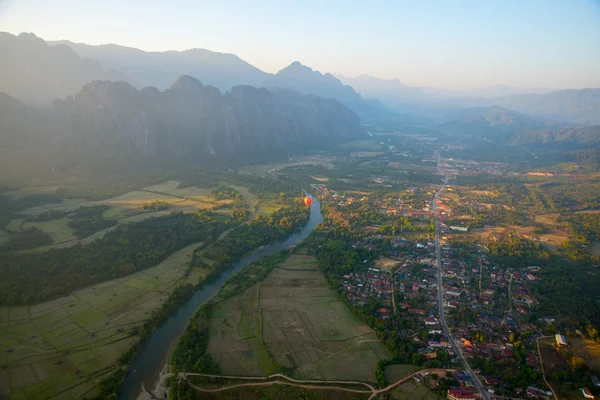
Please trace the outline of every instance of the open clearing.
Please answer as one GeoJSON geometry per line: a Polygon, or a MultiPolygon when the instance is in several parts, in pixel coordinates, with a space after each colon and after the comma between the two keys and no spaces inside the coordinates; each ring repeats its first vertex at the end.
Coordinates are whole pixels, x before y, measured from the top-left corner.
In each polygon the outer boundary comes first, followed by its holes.
{"type": "Polygon", "coordinates": [[[496,226],[489,226],[487,225],[482,228],[476,228],[470,229],[467,235],[476,238],[488,239],[490,235],[491,236],[501,234],[505,232],[505,228],[496,226]]]}
{"type": "Polygon", "coordinates": [[[313,257],[295,255],[278,265],[262,283],[257,283],[244,292],[215,305],[210,322],[210,338],[207,352],[219,363],[223,374],[248,376],[265,376],[273,373],[277,365],[293,369],[293,377],[299,379],[350,380],[375,381],[376,364],[379,359],[392,357],[377,339],[373,331],[354,316],[329,288],[313,257]]]}
{"type": "Polygon", "coordinates": [[[381,269],[385,271],[391,272],[396,269],[396,268],[402,264],[403,260],[395,258],[387,257],[381,257],[383,258],[378,258],[375,262],[375,267],[379,269],[381,269]]]}
{"type": "MultiPolygon", "coordinates": [[[[166,299],[175,286],[182,281],[193,252],[202,243],[197,243],[188,246],[170,256],[158,265],[119,279],[99,284],[74,292],[69,296],[29,307],[0,307],[0,390],[0,396],[12,393],[17,399],[20,394],[24,398],[49,398],[61,392],[60,398],[70,399],[93,388],[96,378],[111,369],[117,359],[138,340],[131,330],[141,325],[166,299]]],[[[201,271],[193,271],[196,279],[200,277],[201,271]]]]}
{"type": "Polygon", "coordinates": [[[581,391],[573,387],[570,382],[551,380],[555,372],[571,368],[571,358],[574,354],[585,359],[588,366],[595,368],[597,374],[600,367],[598,364],[600,359],[600,345],[587,340],[571,337],[567,337],[570,347],[557,350],[552,346],[555,342],[554,337],[539,338],[539,342],[545,375],[553,389],[558,393],[560,398],[581,398],[581,391]]]}
{"type": "MultiPolygon", "coordinates": [[[[530,226],[523,227],[514,225],[506,226],[489,226],[487,225],[483,228],[471,228],[466,236],[472,239],[480,238],[486,240],[491,236],[501,235],[507,232],[516,233],[528,239],[537,239],[549,247],[554,248],[561,245],[564,241],[568,239],[568,235],[563,231],[553,228],[546,228],[546,232],[542,234],[533,233],[534,227],[530,226]]],[[[536,220],[537,222],[539,217],[548,217],[548,215],[536,216],[536,220]]]]}
{"type": "Polygon", "coordinates": [[[76,239],[72,228],[68,226],[69,219],[65,218],[48,221],[38,222],[25,222],[21,227],[21,229],[26,229],[32,227],[34,227],[48,234],[51,238],[54,243],[58,243],[76,239]]]}
{"type": "Polygon", "coordinates": [[[278,171],[287,167],[312,165],[315,166],[322,166],[332,170],[336,167],[333,163],[336,159],[336,158],[328,156],[309,156],[292,159],[287,163],[278,163],[258,164],[246,166],[239,170],[241,172],[251,174],[257,174],[262,175],[271,172],[278,171]]]}
{"type": "Polygon", "coordinates": [[[600,344],[588,339],[569,338],[570,343],[572,347],[573,351],[576,355],[585,359],[587,364],[599,373],[600,373],[600,344]]]}
{"type": "Polygon", "coordinates": [[[160,184],[147,187],[142,190],[146,191],[165,194],[170,196],[184,198],[188,198],[199,202],[212,200],[212,193],[213,187],[209,188],[201,188],[194,186],[184,188],[180,188],[181,183],[179,181],[171,180],[160,184]]]}

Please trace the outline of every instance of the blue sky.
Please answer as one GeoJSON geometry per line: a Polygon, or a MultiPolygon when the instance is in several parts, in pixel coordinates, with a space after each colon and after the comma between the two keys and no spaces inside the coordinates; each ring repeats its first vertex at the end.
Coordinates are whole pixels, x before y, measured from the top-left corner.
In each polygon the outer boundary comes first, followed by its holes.
{"type": "Polygon", "coordinates": [[[259,1],[227,1],[85,0],[0,0],[0,30],[13,33],[32,32],[47,40],[65,39],[92,44],[114,43],[149,50],[179,50],[201,48],[235,54],[265,71],[274,72],[297,60],[320,71],[355,76],[363,73],[385,78],[397,78],[410,85],[456,88],[471,88],[499,84],[523,87],[565,88],[570,87],[600,87],[600,0],[529,0],[361,1],[349,0],[259,1]]]}

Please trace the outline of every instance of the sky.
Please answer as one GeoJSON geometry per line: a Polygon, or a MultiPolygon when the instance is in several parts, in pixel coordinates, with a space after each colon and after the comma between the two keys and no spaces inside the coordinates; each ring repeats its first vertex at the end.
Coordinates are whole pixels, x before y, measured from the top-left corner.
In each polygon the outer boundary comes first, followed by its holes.
{"type": "Polygon", "coordinates": [[[0,0],[0,30],[12,33],[31,32],[46,40],[67,40],[92,44],[112,43],[153,51],[199,48],[234,54],[264,71],[276,72],[296,60],[319,71],[350,76],[365,74],[387,79],[397,78],[407,85],[457,89],[469,89],[501,84],[525,88],[569,88],[600,87],[600,0],[471,0],[409,1],[307,0],[299,1],[155,0],[0,0]]]}

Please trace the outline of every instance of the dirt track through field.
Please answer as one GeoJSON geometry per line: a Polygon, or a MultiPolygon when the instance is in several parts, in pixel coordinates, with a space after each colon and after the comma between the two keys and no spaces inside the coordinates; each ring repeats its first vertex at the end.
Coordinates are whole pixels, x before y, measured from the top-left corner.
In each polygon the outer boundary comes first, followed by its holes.
{"type": "Polygon", "coordinates": [[[297,380],[281,374],[275,374],[265,377],[212,375],[195,373],[179,373],[178,377],[185,380],[190,386],[199,391],[209,393],[215,393],[237,388],[244,387],[278,385],[285,385],[314,390],[337,390],[362,394],[371,394],[369,400],[373,399],[378,395],[386,392],[409,380],[418,374],[423,374],[428,372],[432,374],[443,372],[456,372],[456,370],[448,369],[424,369],[415,372],[381,389],[376,389],[368,383],[356,381],[338,381],[334,380],[330,381],[316,380],[297,380]],[[190,382],[187,378],[189,376],[198,376],[211,378],[234,379],[244,379],[264,382],[256,382],[244,383],[213,389],[208,389],[202,388],[190,382]],[[370,390],[364,390],[354,389],[338,386],[330,386],[335,384],[354,385],[363,385],[370,390]],[[275,378],[280,378],[284,380],[264,381],[275,378]]]}

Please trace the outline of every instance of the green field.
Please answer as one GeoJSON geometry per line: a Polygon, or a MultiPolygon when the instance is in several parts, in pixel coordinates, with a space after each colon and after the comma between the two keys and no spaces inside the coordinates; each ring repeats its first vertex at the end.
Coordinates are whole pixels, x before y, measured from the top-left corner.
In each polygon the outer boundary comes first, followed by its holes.
{"type": "Polygon", "coordinates": [[[363,151],[379,151],[383,149],[383,146],[374,140],[361,140],[357,141],[353,141],[344,144],[340,147],[346,150],[363,151]]]}
{"type": "Polygon", "coordinates": [[[54,203],[46,204],[34,207],[28,209],[23,211],[23,214],[32,215],[37,215],[49,211],[73,211],[81,207],[89,207],[99,203],[100,202],[88,201],[81,199],[64,199],[59,203],[54,203]]]}
{"type": "Polygon", "coordinates": [[[405,400],[440,400],[444,398],[436,393],[430,390],[425,386],[417,383],[412,379],[411,379],[397,387],[391,390],[390,390],[389,394],[392,399],[405,400]]]}
{"type": "Polygon", "coordinates": [[[263,175],[269,172],[278,171],[287,167],[302,166],[310,165],[317,166],[322,166],[331,169],[336,168],[332,161],[336,161],[334,157],[326,156],[308,156],[304,157],[299,157],[291,159],[286,163],[279,163],[257,164],[249,165],[244,167],[239,170],[243,173],[263,175]]]}
{"type": "Polygon", "coordinates": [[[181,183],[179,181],[171,180],[160,184],[147,187],[142,190],[153,192],[166,194],[175,197],[186,197],[201,201],[202,200],[210,200],[212,197],[212,190],[215,188],[201,188],[194,186],[184,188],[180,188],[181,183]]]}
{"type": "Polygon", "coordinates": [[[385,373],[386,380],[391,383],[395,382],[407,376],[420,369],[418,366],[412,365],[406,365],[399,364],[395,365],[391,365],[386,368],[385,373]]]}
{"type": "Polygon", "coordinates": [[[76,240],[74,233],[72,228],[68,226],[69,219],[65,218],[48,221],[38,222],[26,222],[22,225],[21,229],[26,229],[32,227],[34,227],[48,234],[52,239],[53,243],[58,243],[76,240]]]}
{"type": "MultiPolygon", "coordinates": [[[[181,212],[190,213],[199,210],[210,210],[215,206],[211,188],[190,187],[183,189],[178,189],[180,183],[176,181],[168,181],[161,184],[150,186],[141,190],[131,191],[119,196],[100,201],[88,201],[77,199],[65,199],[60,203],[43,205],[27,209],[22,213],[34,216],[46,211],[73,211],[80,207],[86,207],[103,204],[111,207],[102,214],[104,218],[115,220],[120,224],[139,222],[149,218],[164,216],[174,212],[181,212]],[[142,209],[143,205],[153,201],[163,201],[169,204],[168,208],[160,211],[146,212],[142,209]]],[[[40,222],[24,222],[26,219],[15,219],[10,221],[5,230],[14,232],[31,227],[35,227],[50,235],[54,243],[46,246],[25,250],[25,252],[40,252],[55,248],[69,247],[78,244],[87,244],[103,236],[118,226],[112,226],[94,233],[86,238],[78,239],[73,235],[73,229],[68,226],[69,218],[60,218],[55,220],[40,222]]],[[[252,207],[248,208],[251,212],[256,202],[255,196],[250,193],[246,187],[236,187],[252,207]]],[[[11,236],[3,230],[0,234],[0,244],[11,236]]],[[[217,211],[226,215],[231,213],[231,208],[224,208],[217,211]]]]}
{"type": "MultiPolygon", "coordinates": [[[[60,394],[57,398],[72,399],[94,388],[96,379],[110,370],[118,358],[138,340],[131,330],[141,325],[166,299],[175,286],[182,282],[193,252],[202,243],[196,243],[188,246],[172,255],[158,265],[123,278],[99,284],[77,291],[66,297],[29,307],[0,308],[0,365],[7,368],[0,368],[0,397],[12,393],[13,398],[44,399],[60,394]]],[[[199,279],[199,272],[193,272],[194,276],[199,279]]]]}
{"type": "Polygon", "coordinates": [[[9,240],[11,236],[9,233],[2,229],[0,229],[0,245],[4,243],[9,240]]]}
{"type": "Polygon", "coordinates": [[[247,290],[216,305],[213,310],[210,326],[210,339],[207,352],[219,363],[222,373],[237,375],[267,375],[273,373],[277,365],[293,369],[293,377],[300,379],[349,380],[375,381],[376,362],[382,358],[389,358],[390,354],[377,339],[373,331],[350,313],[346,307],[329,288],[313,257],[296,255],[289,258],[270,273],[264,282],[255,284],[247,290]]]}

